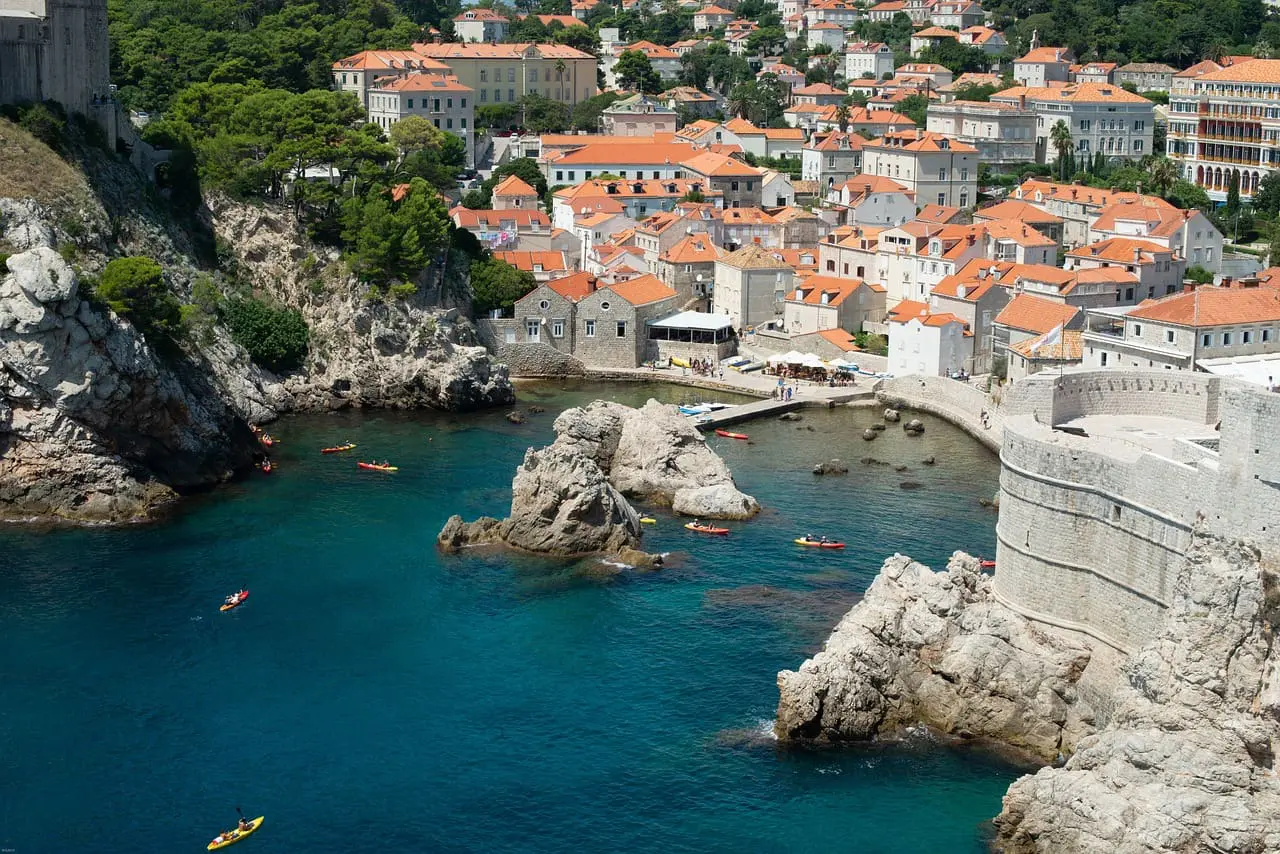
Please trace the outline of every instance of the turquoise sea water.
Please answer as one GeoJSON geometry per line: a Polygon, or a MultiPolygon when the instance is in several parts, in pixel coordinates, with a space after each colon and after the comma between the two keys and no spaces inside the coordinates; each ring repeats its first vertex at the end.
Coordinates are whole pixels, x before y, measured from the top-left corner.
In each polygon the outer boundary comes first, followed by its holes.
{"type": "Polygon", "coordinates": [[[892,428],[871,444],[858,436],[875,415],[866,411],[807,412],[798,424],[769,421],[746,425],[752,443],[711,439],[766,511],[725,538],[700,538],[659,510],[645,548],[672,552],[673,567],[642,575],[587,560],[567,565],[505,554],[439,556],[433,538],[450,513],[505,515],[511,475],[527,446],[548,442],[556,412],[599,396],[636,404],[651,394],[678,401],[682,390],[628,386],[525,386],[520,398],[549,410],[518,427],[495,413],[477,416],[354,414],[289,419],[276,426],[279,468],[191,501],[168,523],[123,530],[0,530],[0,847],[18,852],[197,851],[242,808],[268,820],[237,852],[599,852],[979,852],[986,823],[1019,770],[977,750],[915,744],[834,750],[780,750],[766,734],[776,701],[775,673],[814,652],[891,552],[902,551],[940,567],[953,548],[992,554],[994,516],[976,501],[996,492],[997,460],[959,432],[932,418],[920,440],[892,428]],[[789,540],[808,531],[841,538],[850,544],[842,554],[797,548],[789,540]],[[811,464],[836,455],[854,462],[848,477],[813,477],[811,464]],[[361,454],[390,459],[402,468],[395,476],[355,470],[361,454]],[[253,594],[240,610],[219,614],[220,599],[243,583],[253,594]],[[353,455],[321,457],[317,449],[349,438],[361,445],[353,455]],[[858,464],[865,454],[910,468],[858,464]]]}

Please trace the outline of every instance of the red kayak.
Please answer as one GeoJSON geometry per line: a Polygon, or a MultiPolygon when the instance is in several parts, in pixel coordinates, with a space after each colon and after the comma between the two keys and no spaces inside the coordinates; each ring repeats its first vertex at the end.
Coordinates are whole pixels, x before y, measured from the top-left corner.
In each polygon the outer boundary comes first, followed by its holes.
{"type": "Polygon", "coordinates": [[[722,437],[743,440],[748,440],[748,435],[740,433],[727,431],[722,429],[715,429],[715,434],[722,437]]]}
{"type": "Polygon", "coordinates": [[[262,472],[265,474],[269,474],[273,471],[273,467],[270,461],[265,461],[260,467],[262,472]]]}
{"type": "Polygon", "coordinates": [[[691,522],[684,525],[685,528],[696,532],[717,535],[729,535],[729,529],[720,528],[709,526],[699,526],[691,522]]]}
{"type": "Polygon", "coordinates": [[[995,568],[996,564],[995,560],[984,559],[980,561],[980,567],[984,569],[990,569],[995,568]]]}
{"type": "Polygon", "coordinates": [[[370,470],[389,472],[394,472],[398,471],[398,467],[394,466],[377,464],[373,463],[367,463],[362,461],[357,463],[358,468],[370,470]]]}
{"type": "Polygon", "coordinates": [[[238,592],[231,597],[232,601],[227,601],[220,607],[220,611],[228,611],[233,609],[244,603],[249,596],[249,591],[246,589],[238,592]]]}
{"type": "Polygon", "coordinates": [[[268,434],[262,434],[260,437],[260,441],[263,445],[267,447],[271,447],[275,444],[275,440],[268,434]]]}
{"type": "Polygon", "coordinates": [[[846,545],[842,542],[838,542],[804,539],[806,538],[797,538],[793,541],[799,545],[804,546],[831,549],[843,549],[846,545]]]}

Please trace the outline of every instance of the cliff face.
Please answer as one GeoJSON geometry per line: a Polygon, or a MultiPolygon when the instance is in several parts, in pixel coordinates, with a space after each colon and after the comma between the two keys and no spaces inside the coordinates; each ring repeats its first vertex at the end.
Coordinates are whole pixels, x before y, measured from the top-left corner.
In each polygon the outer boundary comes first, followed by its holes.
{"type": "Polygon", "coordinates": [[[233,251],[240,277],[261,292],[302,313],[311,332],[311,348],[304,370],[284,381],[294,409],[328,409],[349,406],[412,408],[427,406],[451,410],[465,410],[511,402],[515,397],[504,366],[495,364],[476,338],[473,325],[454,308],[441,307],[448,297],[437,289],[390,302],[368,300],[365,288],[344,272],[336,254],[305,243],[291,215],[281,208],[240,204],[221,198],[210,199],[213,226],[219,238],[233,251]]]}
{"type": "Polygon", "coordinates": [[[1047,761],[1069,755],[1064,767],[1044,769],[1012,784],[997,822],[997,850],[1009,852],[1259,852],[1280,850],[1280,784],[1274,766],[1274,746],[1280,734],[1280,659],[1271,630],[1280,616],[1280,580],[1251,547],[1198,533],[1176,580],[1175,595],[1158,638],[1116,667],[1114,653],[1030,622],[1000,604],[972,558],[957,554],[942,574],[898,556],[888,560],[862,602],[844,617],[820,654],[778,677],[780,697],[775,730],[783,740],[838,741],[888,735],[900,728],[921,722],[956,735],[987,737],[1023,748],[1047,761]]]}
{"type": "Polygon", "coordinates": [[[436,306],[443,296],[435,291],[388,303],[368,301],[357,283],[340,275],[342,265],[299,238],[295,223],[278,208],[215,203],[212,224],[238,262],[236,277],[209,269],[213,235],[178,223],[154,197],[154,191],[126,162],[72,140],[78,168],[6,120],[0,121],[0,254],[9,256],[0,276],[0,515],[27,518],[51,516],[84,521],[118,521],[146,518],[157,505],[184,490],[213,484],[249,463],[255,447],[245,422],[263,423],[289,411],[354,406],[472,408],[513,400],[505,368],[492,362],[457,311],[436,306]],[[182,303],[192,302],[193,285],[200,277],[226,292],[248,286],[265,299],[299,310],[310,325],[311,347],[304,369],[282,379],[258,367],[219,324],[200,329],[160,356],[130,323],[81,298],[78,272],[98,274],[113,257],[145,254],[161,263],[167,284],[182,303]]]}
{"type": "Polygon", "coordinates": [[[236,417],[192,364],[159,359],[131,325],[79,298],[77,275],[55,251],[41,246],[8,258],[8,272],[0,284],[0,514],[22,517],[53,516],[76,521],[113,522],[144,518],[177,490],[214,484],[249,462],[256,443],[246,425],[236,417]]]}

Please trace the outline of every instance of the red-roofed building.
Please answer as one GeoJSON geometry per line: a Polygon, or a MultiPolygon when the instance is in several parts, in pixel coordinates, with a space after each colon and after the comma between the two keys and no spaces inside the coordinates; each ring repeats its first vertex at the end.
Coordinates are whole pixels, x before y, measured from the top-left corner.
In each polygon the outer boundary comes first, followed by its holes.
{"type": "Polygon", "coordinates": [[[677,310],[677,292],[649,273],[630,280],[599,289],[583,298],[575,305],[574,342],[574,355],[591,367],[635,368],[650,357],[647,352],[651,346],[645,325],[677,310]]]}
{"type": "Polygon", "coordinates": [[[535,189],[514,174],[507,177],[494,187],[492,194],[492,205],[494,210],[519,209],[537,209],[539,198],[535,189]]]}
{"type": "Polygon", "coordinates": [[[764,172],[730,155],[709,151],[684,158],[679,164],[686,178],[700,181],[706,186],[723,196],[725,207],[759,207],[762,198],[764,172]]]}
{"type": "Polygon", "coordinates": [[[496,249],[515,246],[522,237],[551,238],[551,222],[546,213],[536,210],[513,209],[503,210],[473,210],[459,206],[450,210],[450,216],[456,227],[470,231],[487,248],[496,249]]]}
{"type": "Polygon", "coordinates": [[[1031,162],[1036,159],[1037,115],[1034,110],[999,102],[982,102],[963,100],[951,100],[944,103],[929,103],[926,126],[929,131],[945,135],[977,148],[981,162],[995,165],[1009,165],[1031,162]]]}
{"type": "Polygon", "coordinates": [[[1077,248],[1067,253],[1066,262],[1068,270],[1086,270],[1098,268],[1115,268],[1136,276],[1136,284],[1126,286],[1119,293],[1118,302],[1123,305],[1172,294],[1181,289],[1187,262],[1173,250],[1152,241],[1132,238],[1113,237],[1077,248]]]}
{"type": "Polygon", "coordinates": [[[938,134],[918,129],[912,129],[888,134],[864,144],[864,172],[897,180],[916,192],[917,205],[931,204],[965,208],[976,202],[978,163],[978,153],[975,147],[938,134]]]}
{"type": "Polygon", "coordinates": [[[564,251],[519,251],[509,250],[494,252],[492,256],[522,270],[531,273],[538,282],[548,282],[553,279],[563,277],[571,272],[564,251]]]}
{"type": "Polygon", "coordinates": [[[892,49],[886,44],[881,42],[854,42],[846,45],[844,70],[847,81],[867,80],[878,81],[884,79],[886,75],[892,76],[894,68],[894,58],[892,49]]]}
{"type": "Polygon", "coordinates": [[[861,330],[864,323],[881,323],[885,317],[885,288],[881,285],[854,278],[843,278],[818,274],[810,276],[797,284],[796,289],[787,295],[783,313],[784,329],[793,336],[829,329],[861,330]]]}
{"type": "Polygon", "coordinates": [[[903,301],[888,316],[889,333],[888,372],[895,376],[921,375],[926,376],[949,376],[961,370],[971,370],[972,336],[961,318],[949,313],[933,313],[925,304],[903,301]]]}
{"type": "Polygon", "coordinates": [[[411,50],[366,50],[333,63],[332,72],[335,90],[354,93],[364,107],[369,108],[368,91],[377,79],[390,76],[396,77],[418,72],[447,76],[451,73],[449,66],[411,50]]]}
{"type": "Polygon", "coordinates": [[[699,9],[694,13],[693,24],[695,32],[705,32],[722,28],[731,22],[735,17],[735,13],[731,11],[711,4],[699,9]]]}
{"type": "Polygon", "coordinates": [[[506,37],[510,24],[506,17],[490,9],[475,7],[466,10],[453,19],[455,33],[459,41],[465,43],[491,43],[500,42],[506,37]]]}
{"type": "Polygon", "coordinates": [[[1033,37],[1031,51],[1013,62],[1013,77],[1020,85],[1028,87],[1046,87],[1052,82],[1065,82],[1069,80],[1070,67],[1076,60],[1070,48],[1048,47],[1040,47],[1038,39],[1033,37]]]}
{"type": "Polygon", "coordinates": [[[691,233],[684,236],[659,256],[654,266],[655,275],[664,283],[675,290],[679,297],[678,304],[683,307],[693,300],[703,300],[709,296],[714,279],[715,261],[727,253],[715,244],[708,233],[691,233]]]}
{"type": "Polygon", "coordinates": [[[856,134],[836,132],[813,136],[803,149],[801,160],[802,179],[817,181],[824,194],[861,174],[866,141],[856,134]]]}
{"type": "Polygon", "coordinates": [[[1090,239],[1096,242],[1112,237],[1136,237],[1173,249],[1191,266],[1201,266],[1216,272],[1220,267],[1223,251],[1224,237],[1214,224],[1198,210],[1180,210],[1152,196],[1120,199],[1102,209],[1098,216],[1090,225],[1090,239]]]}

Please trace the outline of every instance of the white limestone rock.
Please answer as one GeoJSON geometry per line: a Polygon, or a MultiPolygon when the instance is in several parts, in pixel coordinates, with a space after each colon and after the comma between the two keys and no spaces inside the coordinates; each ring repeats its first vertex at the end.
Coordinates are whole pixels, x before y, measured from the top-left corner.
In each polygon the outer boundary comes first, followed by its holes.
{"type": "Polygon", "coordinates": [[[780,698],[774,730],[782,740],[830,742],[871,739],[922,723],[956,736],[995,738],[1050,760],[1091,729],[1092,712],[1077,694],[1076,684],[1091,660],[1089,650],[1075,641],[1045,633],[994,600],[990,578],[980,571],[977,559],[956,552],[945,572],[936,572],[899,554],[889,558],[862,600],[839,623],[822,651],[793,671],[782,671],[777,678],[780,698]]]}
{"type": "Polygon", "coordinates": [[[1173,852],[1196,851],[1267,852],[1280,850],[1280,788],[1273,751],[1280,729],[1273,698],[1277,652],[1272,629],[1280,615],[1280,582],[1252,547],[1197,535],[1174,585],[1174,595],[1160,636],[1134,655],[1126,668],[1129,683],[1117,689],[1117,707],[1107,726],[1082,742],[1063,768],[1047,768],[1016,782],[1007,793],[997,824],[1000,849],[1009,852],[1173,852]]]}

